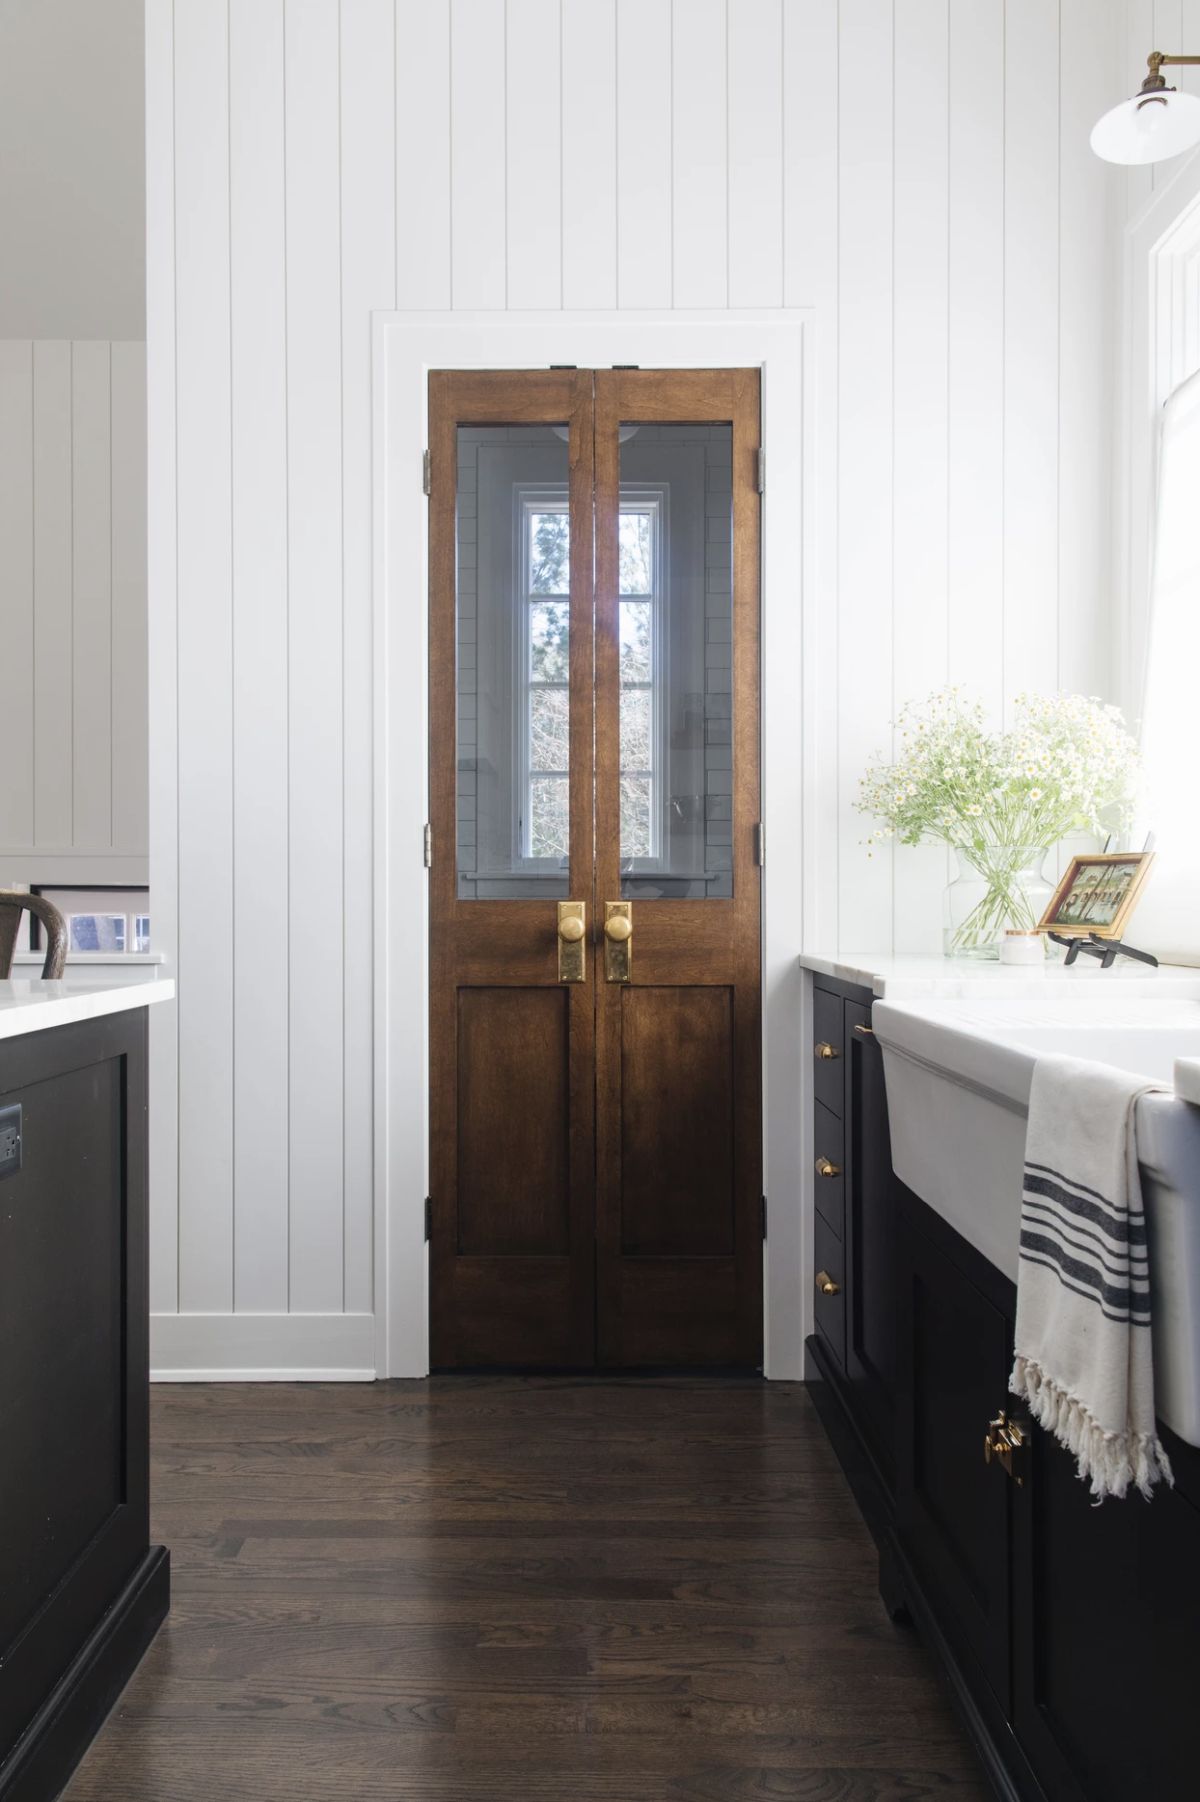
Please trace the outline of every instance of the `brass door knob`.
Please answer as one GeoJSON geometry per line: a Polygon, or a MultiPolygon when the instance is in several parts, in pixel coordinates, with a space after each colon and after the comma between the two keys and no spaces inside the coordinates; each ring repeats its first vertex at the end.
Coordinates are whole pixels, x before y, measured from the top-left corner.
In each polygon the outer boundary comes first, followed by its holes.
{"type": "Polygon", "coordinates": [[[617,943],[628,941],[632,934],[632,923],[628,916],[619,914],[614,914],[605,921],[605,934],[608,939],[617,943]]]}
{"type": "Polygon", "coordinates": [[[815,1282],[818,1292],[826,1296],[834,1296],[840,1293],[840,1285],[831,1277],[827,1271],[821,1270],[816,1275],[815,1282]]]}
{"type": "Polygon", "coordinates": [[[815,1167],[819,1176],[826,1178],[835,1178],[841,1175],[841,1168],[823,1156],[817,1158],[815,1167]]]}
{"type": "Polygon", "coordinates": [[[815,1045],[815,1057],[820,1060],[829,1060],[838,1058],[840,1054],[839,1050],[828,1042],[821,1041],[815,1045]]]}
{"type": "Polygon", "coordinates": [[[576,915],[566,915],[559,919],[558,927],[559,937],[565,941],[573,943],[583,939],[586,929],[583,919],[576,915]]]}

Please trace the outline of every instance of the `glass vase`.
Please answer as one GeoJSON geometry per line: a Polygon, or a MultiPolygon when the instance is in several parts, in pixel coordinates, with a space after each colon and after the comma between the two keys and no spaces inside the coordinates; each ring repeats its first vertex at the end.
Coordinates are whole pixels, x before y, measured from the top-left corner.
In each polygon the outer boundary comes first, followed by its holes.
{"type": "Polygon", "coordinates": [[[945,891],[944,952],[949,957],[997,961],[1001,939],[1009,928],[1028,932],[1035,929],[1055,891],[1042,870],[1047,847],[983,845],[957,848],[958,874],[945,891]]]}

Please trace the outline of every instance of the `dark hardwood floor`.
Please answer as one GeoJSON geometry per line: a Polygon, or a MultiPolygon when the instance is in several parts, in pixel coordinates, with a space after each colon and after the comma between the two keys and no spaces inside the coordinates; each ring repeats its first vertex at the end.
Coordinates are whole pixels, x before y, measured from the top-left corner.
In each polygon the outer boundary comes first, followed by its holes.
{"type": "Polygon", "coordinates": [[[356,1386],[161,1387],[153,1393],[154,1535],[173,1551],[173,1609],[169,1620],[65,1794],[70,1802],[520,1802],[918,1802],[983,1802],[988,1793],[921,1645],[887,1619],[876,1595],[874,1552],[804,1389],[752,1381],[453,1378],[356,1386]]]}

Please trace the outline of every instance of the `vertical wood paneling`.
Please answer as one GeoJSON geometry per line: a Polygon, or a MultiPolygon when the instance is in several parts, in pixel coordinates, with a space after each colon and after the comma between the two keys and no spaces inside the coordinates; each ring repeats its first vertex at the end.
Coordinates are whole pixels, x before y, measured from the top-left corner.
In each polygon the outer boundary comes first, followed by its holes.
{"type": "Polygon", "coordinates": [[[230,242],[233,619],[232,683],[234,784],[233,841],[237,899],[233,933],[234,1307],[249,1312],[285,1310],[288,1300],[289,1051],[288,762],[287,305],[284,230],[284,0],[241,0],[230,12],[230,242]]]}
{"type": "Polygon", "coordinates": [[[73,835],[73,735],[72,731],[73,671],[71,465],[71,344],[38,340],[33,349],[34,397],[33,467],[34,510],[34,840],[43,846],[70,847],[73,835]]]}
{"type": "Polygon", "coordinates": [[[73,848],[86,850],[109,847],[112,837],[112,771],[111,438],[111,349],[105,341],[72,345],[72,654],[73,848]]]}
{"type": "Polygon", "coordinates": [[[1003,694],[1004,250],[1004,17],[995,0],[956,0],[950,12],[949,181],[949,395],[948,666],[950,675],[999,716],[1003,694]]]}
{"type": "MultiPolygon", "coordinates": [[[[422,0],[418,6],[392,7],[393,21],[399,15],[403,28],[394,33],[395,106],[395,204],[396,306],[411,309],[448,309],[451,305],[451,0],[422,0]]],[[[380,221],[380,229],[388,236],[386,222],[380,221]]],[[[379,43],[373,39],[372,48],[379,54],[379,43]]]]}
{"type": "Polygon", "coordinates": [[[560,0],[506,0],[506,139],[507,306],[511,308],[559,308],[562,304],[562,112],[560,0]]]}
{"type": "MultiPolygon", "coordinates": [[[[1004,688],[1053,676],[1100,691],[1106,375],[1111,323],[1095,295],[1111,279],[1113,175],[1085,151],[1086,129],[1110,96],[1119,41],[1130,85],[1155,37],[1154,0],[1060,0],[1048,0],[591,0],[236,0],[227,59],[223,7],[196,0],[148,0],[152,666],[155,938],[175,947],[176,742],[180,804],[183,1233],[175,1240],[171,1022],[162,1010],[156,1147],[155,1304],[186,1309],[356,1311],[371,1307],[372,1053],[371,310],[381,308],[816,307],[815,586],[803,644],[824,675],[820,718],[806,723],[806,792],[825,866],[804,930],[827,944],[934,948],[944,873],[939,853],[866,859],[853,802],[859,772],[899,703],[950,676],[998,710],[1004,688]],[[285,921],[276,935],[252,930],[263,910],[285,921]]],[[[36,353],[48,418],[28,416],[46,486],[44,585],[69,642],[70,567],[54,561],[50,516],[71,524],[70,390],[53,349],[36,353]]],[[[48,717],[66,721],[64,762],[38,760],[39,806],[69,836],[73,764],[63,662],[38,671],[48,717]]],[[[113,635],[130,630],[117,529],[131,498],[113,465],[113,635]]],[[[121,801],[122,653],[113,666],[114,833],[121,801]]],[[[130,432],[114,351],[113,446],[130,432]]],[[[21,491],[0,498],[0,533],[20,532],[21,491]]],[[[1200,13],[1200,0],[1174,0],[1185,33],[1200,13]]]]}
{"type": "Polygon", "coordinates": [[[1006,706],[1021,690],[1050,690],[1057,683],[1059,339],[1059,0],[1007,0],[1005,37],[1004,370],[1004,681],[1006,706]]]}
{"type": "Polygon", "coordinates": [[[667,308],[673,304],[672,245],[672,0],[617,0],[617,183],[618,306],[633,308],[667,308]]]}
{"type": "MultiPolygon", "coordinates": [[[[395,158],[392,57],[379,54],[393,25],[393,0],[363,0],[341,13],[342,94],[356,97],[353,109],[342,106],[341,209],[342,226],[343,646],[343,864],[344,928],[342,954],[344,998],[344,1307],[351,1312],[370,1312],[373,1306],[373,1005],[373,747],[372,461],[371,312],[395,306],[396,247],[389,226],[395,215],[395,158]]],[[[415,652],[422,639],[414,621],[411,638],[415,652]]]]}
{"type": "Polygon", "coordinates": [[[887,723],[891,715],[892,597],[892,311],[893,283],[892,150],[892,9],[890,0],[844,0],[841,8],[839,170],[840,216],[854,227],[839,234],[839,474],[838,537],[840,662],[838,735],[840,766],[840,930],[843,944],[892,947],[891,857],[886,850],[869,860],[863,854],[864,823],[853,807],[859,773],[871,752],[888,744],[887,723]]]}
{"type": "Polygon", "coordinates": [[[290,1097],[289,1307],[297,1311],[339,1311],[343,1300],[343,859],[343,655],[341,407],[342,367],[339,183],[340,134],[338,6],[330,0],[287,0],[285,27],[288,539],[288,701],[289,833],[288,882],[290,1097]]]}
{"type": "Polygon", "coordinates": [[[451,145],[452,295],[455,308],[502,308],[507,305],[506,226],[507,188],[505,157],[506,135],[506,57],[504,0],[451,0],[451,145]]]}
{"type": "MultiPolygon", "coordinates": [[[[892,693],[893,718],[906,701],[943,685],[948,671],[948,376],[949,232],[948,76],[950,18],[947,0],[904,0],[895,13],[894,228],[895,233],[893,482],[894,562],[892,693]]],[[[940,951],[942,895],[947,877],[945,852],[939,846],[897,850],[894,860],[895,949],[899,952],[940,951]]]]}
{"type": "MultiPolygon", "coordinates": [[[[147,249],[146,450],[147,709],[149,758],[147,773],[148,837],[154,887],[152,929],[156,945],[174,961],[178,948],[178,804],[177,509],[175,132],[173,0],[146,0],[146,213],[147,249]]],[[[178,1002],[149,1010],[149,1290],[151,1311],[171,1312],[179,1307],[178,1159],[178,1002]]]]}
{"type": "Polygon", "coordinates": [[[1109,673],[1107,636],[1097,618],[1113,593],[1109,535],[1097,523],[1106,516],[1112,458],[1113,383],[1109,366],[1114,333],[1116,268],[1107,233],[1113,192],[1112,171],[1090,151],[1088,136],[1120,58],[1115,8],[1099,18],[1092,0],[1061,0],[1061,77],[1059,239],[1060,300],[1058,346],[1058,682],[1063,688],[1087,694],[1104,693],[1109,673]]]}
{"type": "Polygon", "coordinates": [[[0,571],[0,633],[5,669],[5,738],[4,779],[0,786],[0,848],[32,844],[34,832],[34,480],[33,346],[30,341],[0,341],[0,571]]]}
{"type": "Polygon", "coordinates": [[[782,0],[741,0],[729,9],[728,35],[729,133],[729,305],[766,308],[783,304],[783,155],[783,97],[782,0]]]}
{"type": "MultiPolygon", "coordinates": [[[[1146,59],[1152,49],[1166,49],[1155,41],[1155,0],[1124,0],[1125,47],[1120,92],[1109,101],[1110,105],[1136,91],[1147,73],[1146,59]]],[[[1130,167],[1120,173],[1119,178],[1124,180],[1126,191],[1126,214],[1132,217],[1150,196],[1154,188],[1155,174],[1153,166],[1130,167]]]]}
{"type": "MultiPolygon", "coordinates": [[[[838,366],[838,0],[787,0],[783,11],[784,143],[784,304],[816,308],[814,411],[819,421],[821,451],[815,466],[816,513],[812,523],[815,546],[815,582],[805,620],[804,655],[836,697],[839,679],[836,501],[838,446],[837,374],[838,366]]],[[[839,831],[838,752],[835,711],[826,718],[804,718],[804,793],[813,843],[835,847],[839,831]]],[[[818,861],[814,879],[805,871],[804,943],[837,942],[838,860],[828,855],[818,861]]],[[[769,461],[772,421],[765,424],[769,461]]]]}
{"type": "Polygon", "coordinates": [[[729,298],[728,234],[729,187],[727,149],[728,117],[726,0],[673,0],[672,78],[673,236],[673,305],[681,307],[725,307],[729,298]]]}
{"type": "Polygon", "coordinates": [[[614,308],[617,302],[617,135],[616,0],[562,0],[562,305],[567,308],[614,308]]]}
{"type": "Polygon", "coordinates": [[[175,0],[175,36],[176,236],[177,511],[179,804],[179,1222],[180,1308],[221,1313],[233,1307],[233,998],[229,935],[234,920],[231,518],[229,126],[226,10],[201,0],[175,0]]]}
{"type": "Polygon", "coordinates": [[[112,648],[111,694],[112,842],[115,849],[146,855],[147,846],[147,795],[148,773],[147,712],[148,680],[147,633],[146,346],[136,343],[115,343],[111,346],[112,648]]]}

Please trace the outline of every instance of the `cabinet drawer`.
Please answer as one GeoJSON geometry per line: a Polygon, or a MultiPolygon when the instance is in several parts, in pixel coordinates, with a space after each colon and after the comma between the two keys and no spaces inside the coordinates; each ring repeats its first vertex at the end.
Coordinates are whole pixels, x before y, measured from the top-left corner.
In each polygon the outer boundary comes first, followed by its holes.
{"type": "Polygon", "coordinates": [[[843,1006],[841,997],[814,986],[813,1009],[814,1043],[814,1091],[818,1101],[840,1118],[843,1112],[843,1082],[844,1060],[843,1006]]]}
{"type": "Polygon", "coordinates": [[[817,1327],[843,1371],[845,1367],[845,1272],[843,1248],[832,1229],[821,1216],[816,1215],[814,1225],[814,1274],[817,1279],[828,1278],[836,1287],[836,1293],[824,1294],[818,1280],[814,1301],[814,1314],[817,1327]]]}
{"type": "Polygon", "coordinates": [[[844,1236],[844,1122],[818,1101],[814,1107],[814,1188],[816,1209],[841,1241],[844,1236]],[[822,1174],[825,1165],[833,1166],[836,1174],[822,1174]]]}

